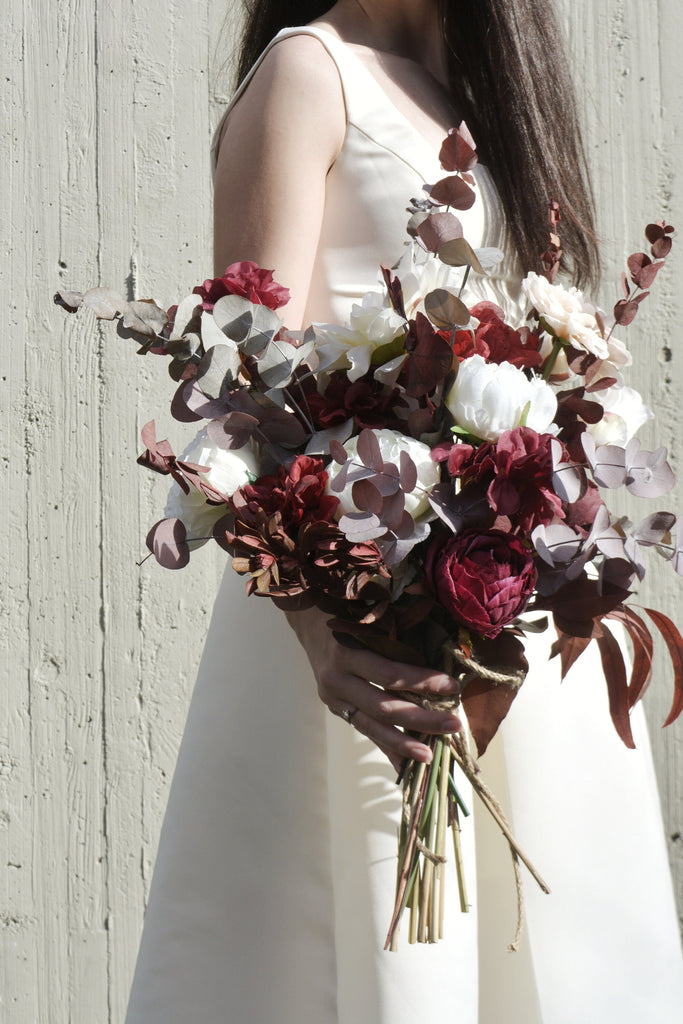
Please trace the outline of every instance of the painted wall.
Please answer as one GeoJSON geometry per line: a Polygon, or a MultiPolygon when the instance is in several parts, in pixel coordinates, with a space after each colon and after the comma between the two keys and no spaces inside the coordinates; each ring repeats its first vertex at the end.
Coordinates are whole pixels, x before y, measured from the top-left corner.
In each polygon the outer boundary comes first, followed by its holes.
{"type": "MultiPolygon", "coordinates": [[[[228,86],[217,81],[217,68],[230,54],[230,38],[217,32],[226,6],[223,0],[172,0],[162,8],[153,0],[9,0],[0,45],[4,81],[0,93],[0,230],[4,257],[0,270],[3,347],[0,406],[3,423],[0,633],[3,673],[0,689],[0,1017],[10,1024],[116,1024],[122,1022],[165,802],[199,655],[221,569],[221,558],[206,549],[179,578],[137,562],[165,485],[135,468],[140,426],[162,405],[169,389],[163,360],[135,358],[131,345],[80,317],[69,319],[51,303],[55,288],[104,283],[167,303],[210,272],[210,192],[208,144],[228,86]]],[[[659,215],[683,223],[682,79],[677,44],[683,34],[683,10],[677,0],[563,0],[581,88],[606,250],[606,304],[624,255],[640,244],[641,225],[659,215]]],[[[657,296],[629,336],[636,353],[635,381],[659,412],[658,434],[664,443],[681,442],[682,358],[676,344],[683,307],[683,256],[678,252],[657,284],[657,296]]],[[[679,895],[683,906],[683,727],[660,733],[671,688],[658,676],[646,697],[679,895]]],[[[672,613],[677,606],[672,576],[655,570],[646,595],[672,613]]],[[[157,417],[159,435],[175,437],[171,416],[157,417]]]]}

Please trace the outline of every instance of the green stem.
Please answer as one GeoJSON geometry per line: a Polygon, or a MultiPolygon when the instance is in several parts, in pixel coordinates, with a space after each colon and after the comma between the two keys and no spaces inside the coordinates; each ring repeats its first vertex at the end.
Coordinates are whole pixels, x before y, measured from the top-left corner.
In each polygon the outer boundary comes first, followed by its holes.
{"type": "Polygon", "coordinates": [[[560,351],[563,346],[562,340],[553,335],[552,350],[546,362],[542,376],[543,380],[548,381],[550,377],[560,351]]]}

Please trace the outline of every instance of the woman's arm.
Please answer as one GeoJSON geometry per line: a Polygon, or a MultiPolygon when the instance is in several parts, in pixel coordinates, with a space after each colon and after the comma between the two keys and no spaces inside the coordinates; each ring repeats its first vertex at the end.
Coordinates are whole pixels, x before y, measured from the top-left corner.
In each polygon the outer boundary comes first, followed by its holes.
{"type": "MultiPolygon", "coordinates": [[[[343,95],[336,67],[319,40],[305,35],[289,37],[272,48],[228,117],[221,141],[215,184],[215,272],[220,275],[229,263],[250,258],[273,273],[278,282],[289,287],[293,299],[280,313],[289,328],[301,327],[318,246],[325,201],[325,178],[343,143],[346,125],[343,95]]],[[[315,608],[287,615],[310,660],[321,698],[335,715],[354,708],[353,725],[379,745],[397,769],[404,756],[428,761],[432,754],[427,746],[401,732],[402,727],[420,733],[454,732],[459,726],[458,718],[448,713],[429,711],[391,695],[391,689],[441,694],[455,693],[456,682],[441,673],[398,664],[367,651],[350,650],[338,644],[326,624],[328,616],[315,608]]]]}
{"type": "Polygon", "coordinates": [[[215,181],[214,216],[214,271],[220,275],[231,261],[250,259],[273,271],[276,280],[290,289],[293,298],[280,314],[291,330],[301,326],[318,245],[324,208],[326,175],[342,146],[346,127],[343,94],[336,66],[320,42],[312,36],[301,35],[284,39],[269,51],[246,89],[230,113],[222,135],[215,181]]]}

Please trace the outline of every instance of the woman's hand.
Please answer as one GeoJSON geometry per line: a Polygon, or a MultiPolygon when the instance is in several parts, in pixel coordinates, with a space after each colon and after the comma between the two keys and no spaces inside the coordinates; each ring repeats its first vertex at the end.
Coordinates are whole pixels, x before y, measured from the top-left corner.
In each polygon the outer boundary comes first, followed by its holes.
{"type": "Polygon", "coordinates": [[[426,696],[447,697],[457,693],[458,683],[446,674],[415,666],[394,662],[370,651],[345,647],[337,642],[327,624],[329,616],[315,607],[304,611],[287,613],[288,620],[306,651],[316,679],[320,698],[334,714],[341,716],[346,710],[352,714],[352,725],[369,738],[383,751],[398,772],[405,757],[429,763],[433,754],[427,745],[400,730],[404,729],[423,734],[455,733],[462,726],[457,716],[449,712],[428,710],[394,695],[391,691],[409,691],[426,696]]]}

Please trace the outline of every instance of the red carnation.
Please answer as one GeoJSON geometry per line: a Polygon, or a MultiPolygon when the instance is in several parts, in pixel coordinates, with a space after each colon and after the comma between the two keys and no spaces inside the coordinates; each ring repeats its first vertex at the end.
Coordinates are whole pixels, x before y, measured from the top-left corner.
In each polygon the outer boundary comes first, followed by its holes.
{"type": "Polygon", "coordinates": [[[551,447],[552,437],[547,434],[540,434],[528,427],[518,427],[503,433],[497,441],[483,444],[477,448],[464,444],[454,445],[447,454],[441,446],[437,453],[438,462],[448,457],[447,467],[451,476],[461,478],[464,485],[482,482],[488,485],[487,496],[490,506],[498,515],[509,518],[515,529],[528,533],[540,524],[547,525],[556,517],[564,518],[565,514],[561,500],[552,488],[553,464],[551,447]]]}
{"type": "Polygon", "coordinates": [[[339,498],[324,493],[328,475],[321,459],[298,455],[288,467],[280,466],[276,474],[260,476],[253,484],[247,484],[232,495],[231,503],[239,516],[245,508],[252,516],[262,511],[268,518],[280,512],[283,530],[291,536],[295,536],[300,524],[317,521],[332,521],[339,502],[339,498]]]}
{"type": "Polygon", "coordinates": [[[533,592],[537,577],[532,554],[517,538],[497,530],[482,532],[471,530],[456,536],[443,534],[435,539],[428,552],[425,566],[427,578],[439,601],[450,616],[482,636],[492,638],[497,636],[505,625],[514,620],[524,609],[533,592]]]}
{"type": "Polygon", "coordinates": [[[244,297],[253,303],[266,306],[272,310],[276,310],[289,302],[290,296],[289,290],[273,281],[273,271],[260,269],[257,264],[251,261],[241,261],[228,266],[223,276],[219,278],[205,280],[203,284],[195,287],[192,293],[201,296],[203,310],[211,311],[215,303],[225,295],[232,294],[244,297]]]}
{"type": "Polygon", "coordinates": [[[480,354],[489,362],[498,364],[508,362],[519,368],[538,366],[544,361],[539,351],[540,341],[538,336],[525,327],[517,331],[504,322],[502,310],[493,303],[484,301],[474,306],[470,311],[473,316],[481,322],[475,331],[474,345],[476,352],[480,354]]]}

